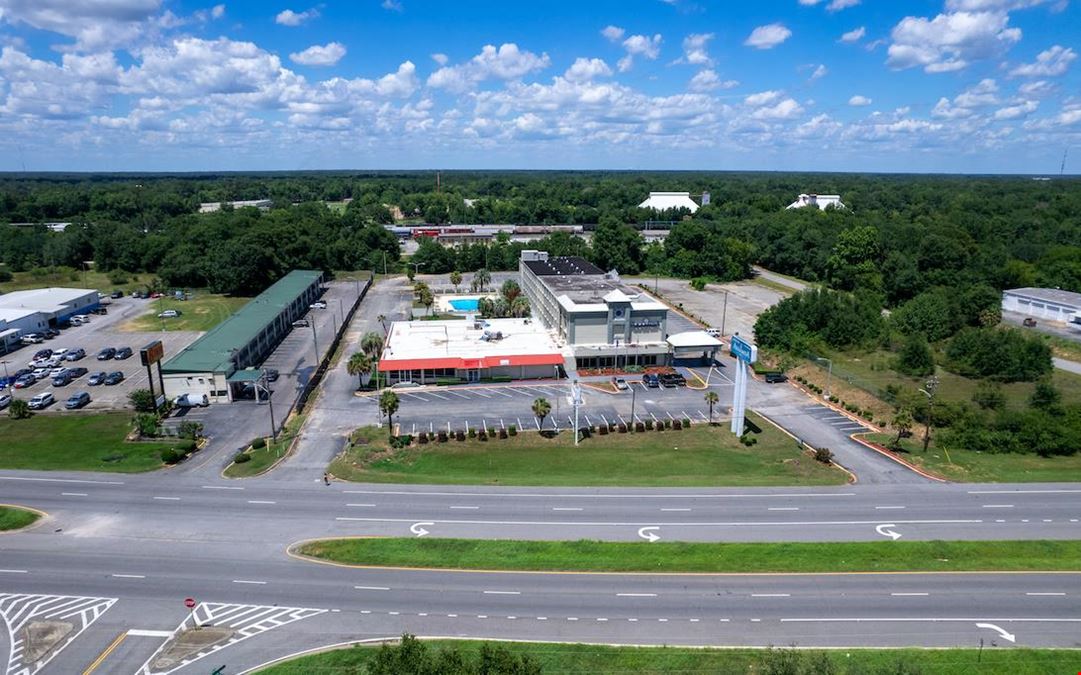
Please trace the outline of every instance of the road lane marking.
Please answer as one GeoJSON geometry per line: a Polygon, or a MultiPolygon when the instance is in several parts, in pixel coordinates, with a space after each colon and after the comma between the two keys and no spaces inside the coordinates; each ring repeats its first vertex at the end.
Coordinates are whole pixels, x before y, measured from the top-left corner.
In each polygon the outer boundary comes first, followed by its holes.
{"type": "Polygon", "coordinates": [[[896,597],[916,597],[929,596],[929,593],[925,592],[893,592],[889,595],[896,597]]]}
{"type": "Polygon", "coordinates": [[[876,506],[875,509],[878,510],[893,510],[904,509],[907,507],[897,505],[899,506],[876,506]]]}
{"type": "Polygon", "coordinates": [[[786,593],[760,593],[756,594],[752,593],[750,597],[765,597],[769,598],[776,597],[790,597],[790,594],[786,593]]]}
{"type": "Polygon", "coordinates": [[[967,494],[1047,494],[1070,493],[1081,493],[1081,489],[1021,489],[1017,490],[984,490],[968,491],[967,494]]]}
{"type": "Polygon", "coordinates": [[[616,593],[617,597],[657,597],[657,593],[616,593]]]}
{"type": "Polygon", "coordinates": [[[780,623],[843,623],[848,622],[861,623],[920,622],[952,622],[971,623],[984,621],[1009,623],[1013,622],[1034,623],[1081,623],[1081,618],[989,618],[985,617],[975,618],[943,617],[848,617],[844,618],[834,617],[824,617],[818,618],[801,617],[797,618],[781,618],[780,623]]]}
{"type": "Polygon", "coordinates": [[[234,486],[209,486],[205,485],[200,487],[203,489],[228,490],[244,490],[244,487],[234,486]]]}
{"type": "Polygon", "coordinates": [[[62,492],[60,496],[77,496],[84,497],[89,495],[86,493],[63,492],[62,492]]]}
{"type": "Polygon", "coordinates": [[[477,510],[481,507],[477,506],[459,506],[453,505],[448,508],[453,509],[461,510],[477,510]]]}
{"type": "Polygon", "coordinates": [[[267,584],[267,581],[244,580],[232,580],[232,583],[240,584],[263,585],[267,584]]]}
{"type": "Polygon", "coordinates": [[[146,579],[145,575],[123,574],[111,574],[112,577],[117,578],[143,579],[146,579]]]}
{"type": "Polygon", "coordinates": [[[262,500],[248,500],[249,505],[250,504],[267,504],[271,505],[276,504],[276,501],[262,500]]]}
{"type": "Polygon", "coordinates": [[[156,496],[152,498],[155,500],[170,501],[179,501],[182,499],[179,497],[172,497],[156,496]]]}
{"type": "MultiPolygon", "coordinates": [[[[120,644],[128,635],[130,632],[121,632],[98,656],[83,672],[82,675],[89,675],[95,671],[120,644]]],[[[171,632],[166,635],[171,637],[171,632]]]]}
{"type": "Polygon", "coordinates": [[[1064,596],[1067,594],[1063,592],[1026,592],[1025,595],[1028,596],[1064,596]]]}
{"type": "Polygon", "coordinates": [[[20,481],[45,482],[83,484],[114,485],[123,485],[126,483],[119,481],[104,481],[77,479],[42,478],[7,476],[0,476],[0,480],[20,481]]]}
{"type": "Polygon", "coordinates": [[[521,591],[513,591],[491,590],[484,590],[482,594],[499,595],[521,595],[521,591]]]}
{"type": "Polygon", "coordinates": [[[6,569],[0,569],[0,573],[17,574],[27,574],[29,570],[6,569]]]}
{"type": "MultiPolygon", "coordinates": [[[[676,527],[752,527],[775,526],[842,526],[877,525],[882,522],[878,520],[853,520],[849,521],[783,521],[713,522],[659,522],[657,526],[676,527]]],[[[517,526],[550,526],[631,527],[637,527],[641,524],[637,522],[573,521],[540,521],[460,520],[442,519],[430,522],[434,524],[496,525],[517,526]]],[[[893,524],[978,524],[986,522],[980,519],[914,519],[910,520],[894,520],[893,524]]],[[[413,519],[339,516],[334,519],[338,521],[357,522],[414,523],[413,519]]]]}
{"type": "Polygon", "coordinates": [[[359,590],[387,591],[391,590],[389,587],[373,586],[354,586],[354,589],[359,590]]]}
{"type": "Polygon", "coordinates": [[[133,637],[143,637],[166,638],[172,637],[173,633],[172,631],[141,629],[129,629],[126,634],[133,637]]]}
{"type": "Polygon", "coordinates": [[[1012,508],[1015,506],[1011,504],[986,504],[981,506],[983,508],[1012,508]]]}
{"type": "Polygon", "coordinates": [[[770,507],[766,510],[771,511],[798,511],[800,507],[770,507]]]}
{"type": "Polygon", "coordinates": [[[742,494],[709,493],[689,494],[608,494],[574,493],[565,494],[553,493],[469,492],[402,490],[345,490],[345,494],[360,494],[414,496],[445,496],[460,497],[464,496],[494,498],[535,498],[558,499],[580,498],[587,499],[625,499],[629,500],[650,499],[697,499],[790,498],[824,498],[857,496],[857,493],[842,492],[834,493],[782,493],[772,494],[764,493],[742,494]]]}
{"type": "Polygon", "coordinates": [[[349,507],[375,507],[377,504],[369,503],[347,503],[346,506],[349,507]]]}
{"type": "Polygon", "coordinates": [[[553,507],[552,510],[555,511],[583,511],[583,508],[579,507],[553,507]]]}
{"type": "Polygon", "coordinates": [[[689,512],[693,509],[689,508],[661,508],[660,511],[665,512],[689,512]]]}

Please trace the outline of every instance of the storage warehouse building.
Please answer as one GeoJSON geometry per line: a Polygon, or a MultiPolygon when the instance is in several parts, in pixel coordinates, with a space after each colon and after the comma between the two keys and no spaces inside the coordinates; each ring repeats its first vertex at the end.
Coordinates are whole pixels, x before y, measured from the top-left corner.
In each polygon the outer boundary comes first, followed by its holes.
{"type": "Polygon", "coordinates": [[[1019,288],[1004,291],[1002,298],[1002,312],[1014,312],[1041,319],[1064,323],[1081,322],[1081,293],[1045,288],[1019,288]]]}
{"type": "Polygon", "coordinates": [[[242,372],[245,368],[259,365],[291,330],[291,324],[307,312],[310,304],[321,295],[322,271],[294,270],[278,281],[223,322],[161,365],[166,396],[172,398],[186,393],[205,394],[214,402],[233,401],[234,390],[249,378],[242,372]]]}
{"type": "Polygon", "coordinates": [[[98,292],[94,290],[55,287],[11,292],[0,296],[0,352],[6,353],[17,346],[20,337],[32,333],[39,333],[50,327],[54,328],[66,322],[75,315],[89,312],[99,306],[98,292]]]}

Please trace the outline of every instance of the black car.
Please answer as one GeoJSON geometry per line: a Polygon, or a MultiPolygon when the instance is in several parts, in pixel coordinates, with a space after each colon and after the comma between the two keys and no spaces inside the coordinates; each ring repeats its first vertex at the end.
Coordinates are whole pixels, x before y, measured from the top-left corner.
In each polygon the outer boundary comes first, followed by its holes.
{"type": "Polygon", "coordinates": [[[646,387],[651,388],[657,388],[660,386],[660,382],[659,378],[656,374],[648,373],[643,376],[643,380],[642,380],[646,387]]]}
{"type": "Polygon", "coordinates": [[[686,385],[686,379],[680,373],[667,373],[659,376],[660,384],[666,388],[672,388],[686,385]]]}
{"type": "Polygon", "coordinates": [[[91,399],[87,392],[77,392],[69,397],[65,403],[65,408],[70,409],[76,409],[81,408],[90,403],[91,399]]]}
{"type": "Polygon", "coordinates": [[[764,381],[767,383],[782,383],[787,381],[787,377],[784,373],[776,372],[769,372],[764,374],[764,381]]]}
{"type": "Polygon", "coordinates": [[[76,379],[85,375],[88,373],[88,369],[83,367],[77,367],[69,369],[69,373],[72,379],[76,379]]]}
{"type": "Polygon", "coordinates": [[[44,359],[48,359],[53,355],[53,351],[50,349],[41,349],[36,352],[33,360],[44,359]]]}
{"type": "Polygon", "coordinates": [[[117,350],[111,347],[107,347],[98,352],[97,359],[100,360],[109,360],[114,358],[116,354],[117,350]]]}
{"type": "Polygon", "coordinates": [[[119,360],[127,359],[132,356],[133,352],[130,347],[123,347],[115,351],[114,359],[119,360]]]}
{"type": "Polygon", "coordinates": [[[111,293],[110,297],[113,299],[119,299],[124,297],[124,295],[123,291],[119,290],[115,290],[111,293]]]}
{"type": "Polygon", "coordinates": [[[104,379],[104,385],[114,385],[118,384],[124,380],[124,374],[119,371],[115,371],[108,374],[104,379]]]}
{"type": "Polygon", "coordinates": [[[103,384],[105,380],[108,376],[106,372],[96,372],[90,376],[87,382],[88,385],[93,386],[99,385],[103,384]]]}
{"type": "Polygon", "coordinates": [[[52,339],[60,335],[59,331],[54,329],[50,328],[44,331],[43,334],[46,339],[52,339]]]}
{"type": "Polygon", "coordinates": [[[268,382],[274,382],[278,380],[280,375],[278,370],[273,368],[265,368],[266,378],[268,382]]]}
{"type": "Polygon", "coordinates": [[[52,386],[57,387],[65,386],[71,382],[72,378],[70,371],[67,371],[53,377],[51,381],[52,382],[52,386]]]}
{"type": "Polygon", "coordinates": [[[32,370],[28,368],[23,368],[16,371],[12,376],[12,381],[16,380],[24,376],[32,374],[32,370]]]}
{"type": "Polygon", "coordinates": [[[106,315],[108,312],[107,308],[103,306],[99,306],[91,310],[90,309],[91,313],[98,315],[106,315]]]}

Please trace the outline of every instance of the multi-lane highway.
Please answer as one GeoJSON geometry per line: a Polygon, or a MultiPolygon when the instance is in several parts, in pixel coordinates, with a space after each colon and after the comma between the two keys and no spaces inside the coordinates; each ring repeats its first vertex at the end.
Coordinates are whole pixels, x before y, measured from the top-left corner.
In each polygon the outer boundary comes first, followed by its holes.
{"type": "MultiPolygon", "coordinates": [[[[324,644],[410,632],[426,635],[493,637],[655,644],[974,645],[980,638],[1000,644],[1078,646],[1081,634],[1081,574],[610,575],[492,573],[343,568],[290,558],[287,546],[305,538],[350,535],[409,535],[418,522],[429,535],[489,538],[638,540],[643,526],[663,540],[778,541],[893,540],[893,532],[905,539],[1061,539],[1081,537],[1081,486],[863,485],[808,489],[630,490],[323,485],[319,473],[289,483],[275,478],[204,482],[185,475],[103,476],[13,472],[0,474],[2,500],[43,509],[50,517],[33,530],[0,538],[0,593],[109,606],[48,663],[46,672],[80,672],[113,645],[96,672],[136,672],[187,615],[182,599],[196,597],[201,615],[237,622],[234,640],[207,658],[235,672],[273,657],[324,644]]],[[[201,670],[203,658],[179,672],[201,670]]]]}

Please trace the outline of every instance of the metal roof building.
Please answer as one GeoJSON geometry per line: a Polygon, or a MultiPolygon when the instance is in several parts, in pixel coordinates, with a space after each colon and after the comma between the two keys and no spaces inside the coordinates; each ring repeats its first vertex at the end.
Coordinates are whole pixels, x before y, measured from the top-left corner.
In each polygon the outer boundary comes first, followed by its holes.
{"type": "Polygon", "coordinates": [[[1002,297],[1002,311],[1007,312],[1015,312],[1029,316],[1065,323],[1081,323],[1081,293],[1056,289],[1027,287],[1023,288],[1004,290],[1002,297]]]}
{"type": "Polygon", "coordinates": [[[161,365],[167,397],[188,393],[205,393],[213,400],[232,400],[228,382],[236,371],[259,364],[280,342],[291,328],[292,322],[306,313],[309,306],[321,293],[322,271],[294,270],[279,280],[224,321],[161,365]]]}
{"type": "Polygon", "coordinates": [[[691,199],[689,192],[650,192],[648,197],[643,203],[639,204],[639,208],[646,208],[661,211],[677,208],[683,208],[689,210],[692,214],[698,210],[699,205],[691,199]]]}

